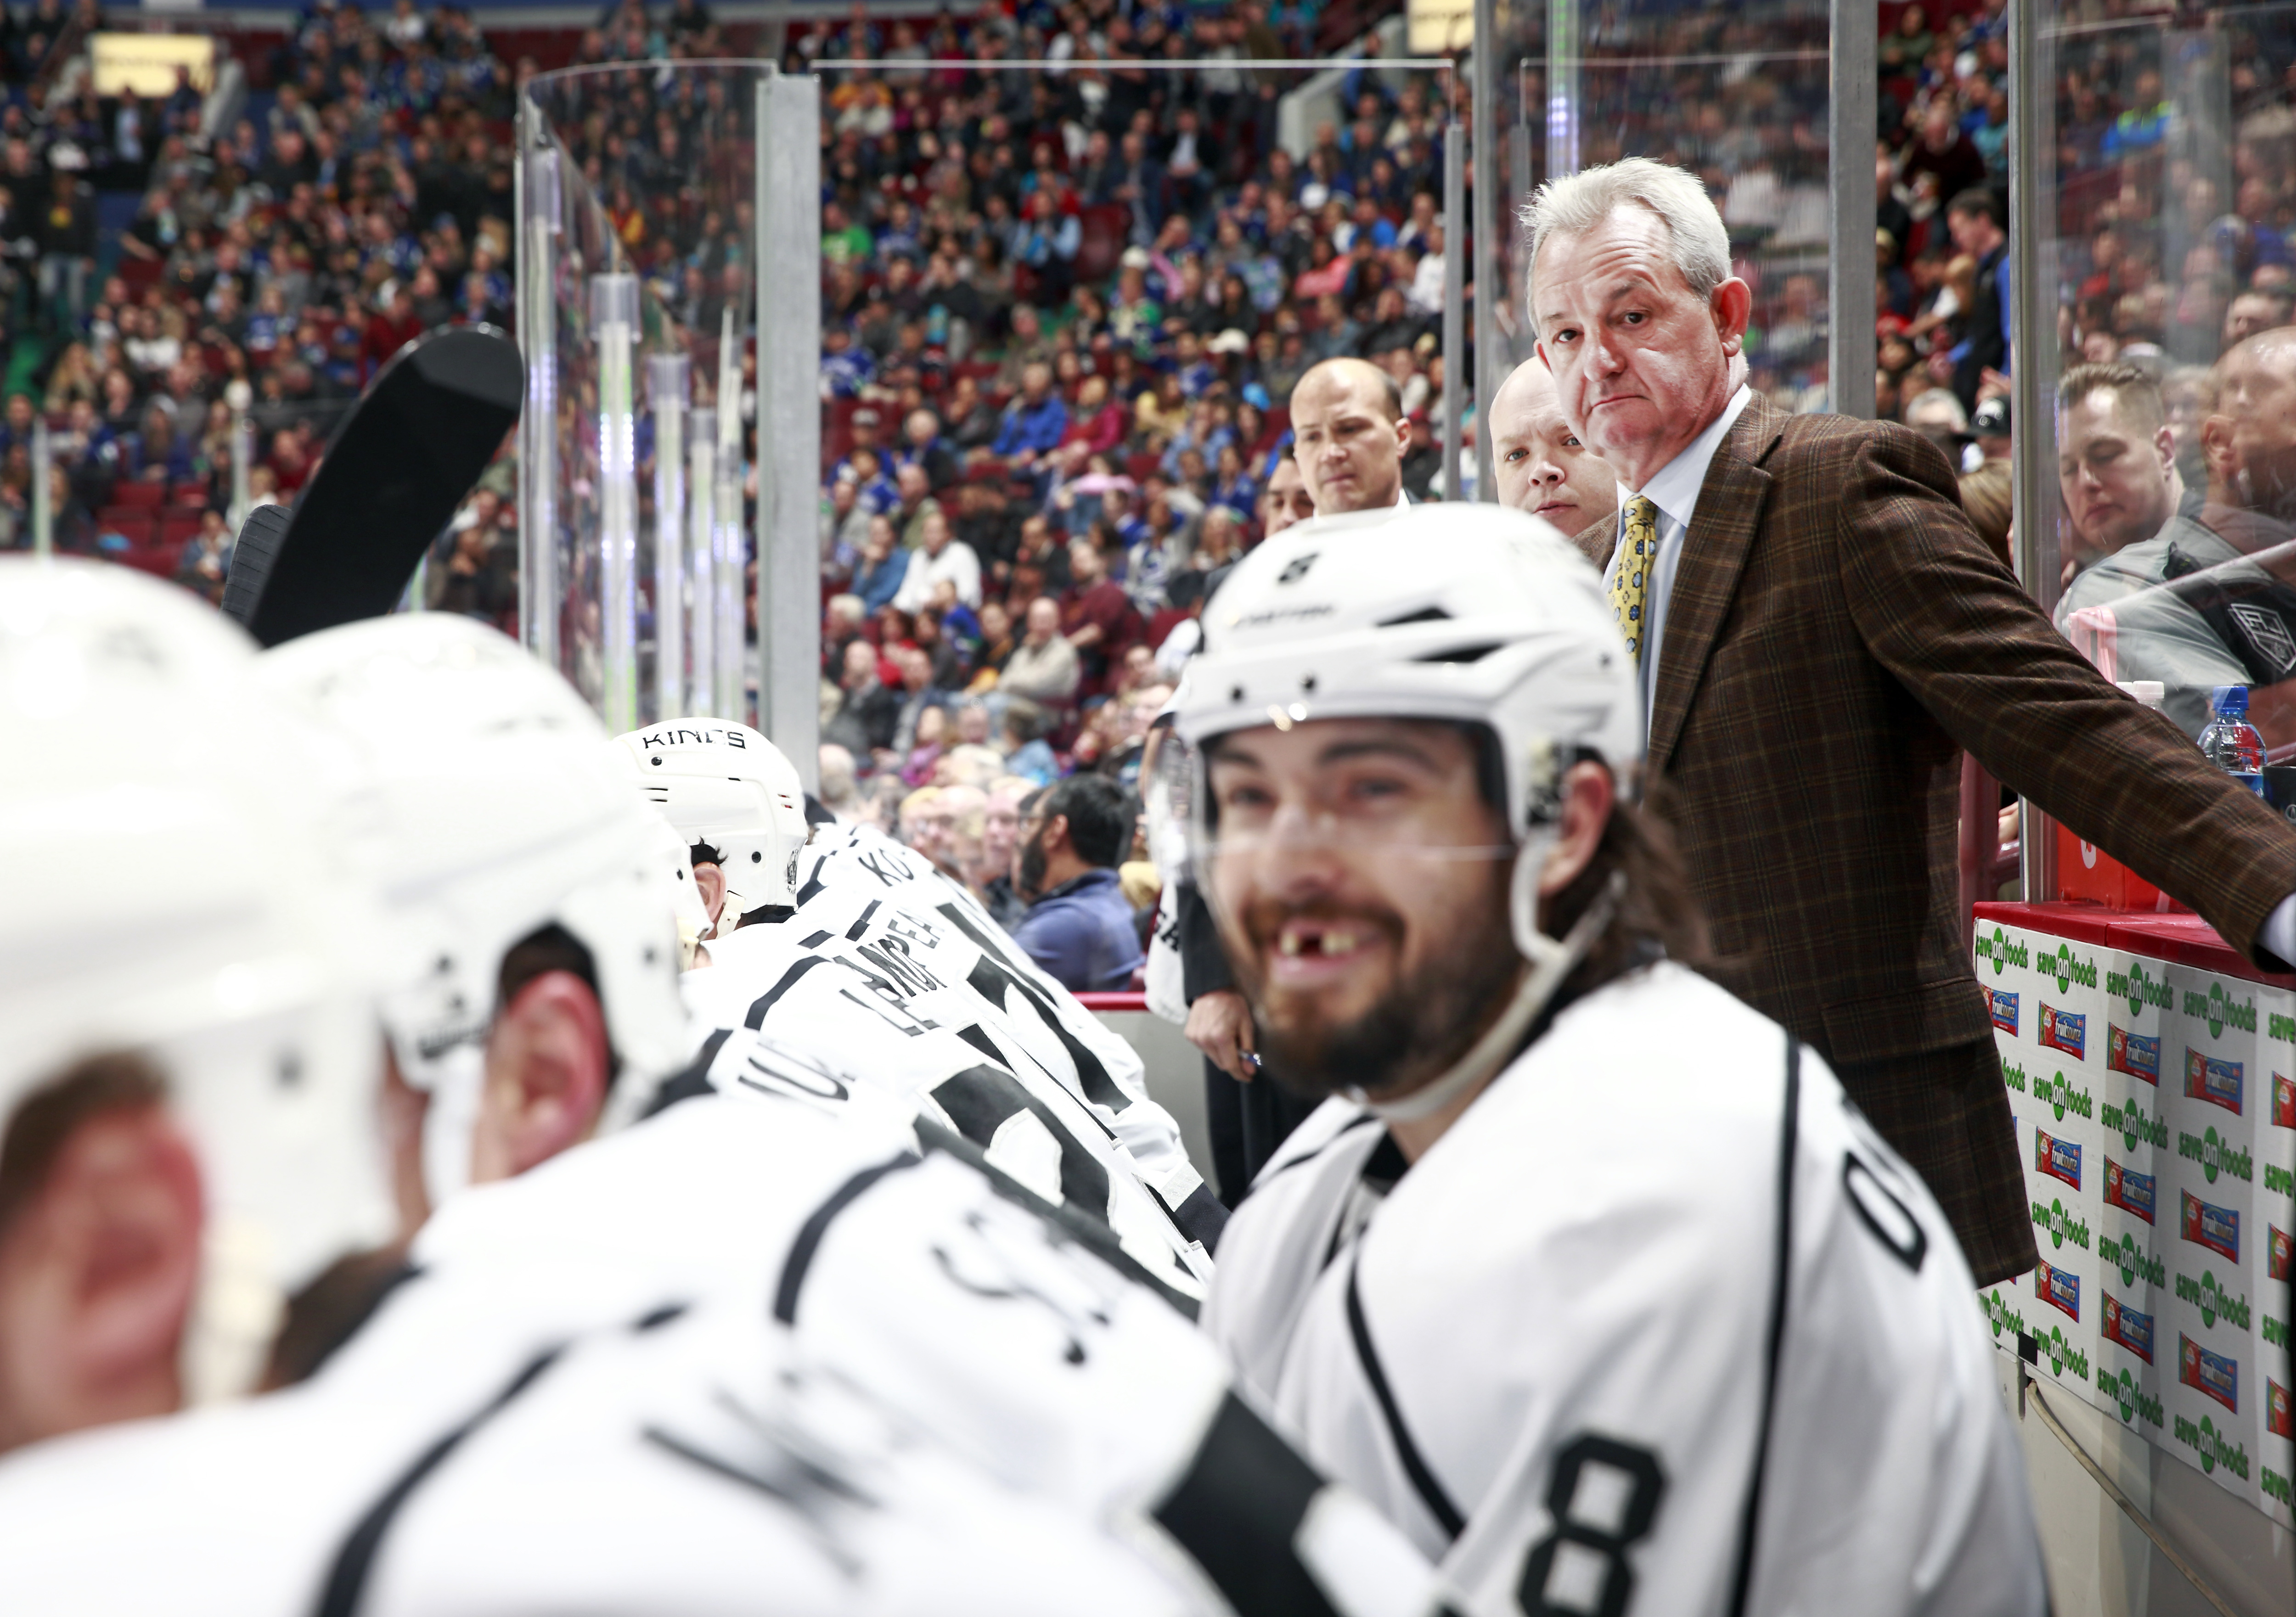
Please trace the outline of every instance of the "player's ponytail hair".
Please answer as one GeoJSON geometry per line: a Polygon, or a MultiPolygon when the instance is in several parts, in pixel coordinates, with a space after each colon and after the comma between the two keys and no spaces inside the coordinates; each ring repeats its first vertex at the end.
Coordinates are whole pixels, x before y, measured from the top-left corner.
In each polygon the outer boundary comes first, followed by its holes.
{"type": "Polygon", "coordinates": [[[1663,781],[1646,786],[1643,804],[1617,801],[1593,856],[1573,881],[1547,902],[1544,929],[1553,937],[1565,935],[1618,871],[1627,877],[1615,917],[1568,981],[1566,991],[1575,998],[1660,956],[1696,969],[1712,960],[1705,915],[1695,896],[1665,813],[1670,792],[1663,781]]]}

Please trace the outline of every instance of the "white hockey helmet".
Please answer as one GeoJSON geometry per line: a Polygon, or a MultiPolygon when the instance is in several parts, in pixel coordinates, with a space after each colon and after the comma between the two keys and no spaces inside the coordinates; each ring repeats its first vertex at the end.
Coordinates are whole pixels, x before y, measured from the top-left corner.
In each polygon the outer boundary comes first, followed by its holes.
{"type": "MultiPolygon", "coordinates": [[[[499,967],[512,946],[546,927],[560,927],[589,953],[612,1049],[622,1066],[608,1115],[618,1119],[685,1055],[673,896],[661,878],[659,834],[604,752],[604,730],[570,684],[501,633],[447,614],[405,614],[351,624],[293,640],[261,656],[258,674],[267,687],[358,747],[357,766],[342,780],[336,832],[369,866],[387,911],[395,981],[383,1000],[383,1019],[403,1075],[418,1089],[473,1081],[470,1049],[481,1046],[496,1016],[499,967]]],[[[459,1188],[468,1165],[468,1098],[452,1092],[431,1110],[441,1137],[426,1139],[425,1158],[434,1201],[459,1188]]]]}
{"type": "Polygon", "coordinates": [[[786,910],[794,907],[797,859],[809,835],[801,779],[785,755],[760,732],[743,725],[713,719],[668,720],[616,738],[634,761],[644,798],[663,815],[689,845],[706,845],[718,853],[726,887],[719,929],[730,930],[726,916],[738,918],[758,909],[786,910]]]}
{"type": "Polygon", "coordinates": [[[189,593],[124,568],[70,560],[0,559],[0,1131],[25,1100],[92,1056],[135,1051],[150,1060],[200,1157],[207,1211],[201,1286],[182,1356],[187,1392],[195,1401],[246,1389],[260,1370],[285,1297],[340,1257],[388,1242],[397,1223],[379,1113],[382,1064],[365,943],[373,920],[368,894],[320,837],[306,784],[330,748],[254,687],[255,642],[189,593]]]}
{"type": "Polygon", "coordinates": [[[1507,826],[1518,839],[1546,815],[1559,769],[1578,755],[1600,759],[1626,785],[1639,769],[1644,741],[1636,674],[1598,574],[1575,548],[1539,519],[1493,504],[1425,504],[1372,523],[1344,517],[1302,523],[1262,544],[1235,567],[1205,617],[1206,647],[1189,665],[1170,707],[1180,735],[1193,747],[1240,729],[1339,717],[1434,718],[1485,726],[1496,736],[1505,785],[1507,826]]]}

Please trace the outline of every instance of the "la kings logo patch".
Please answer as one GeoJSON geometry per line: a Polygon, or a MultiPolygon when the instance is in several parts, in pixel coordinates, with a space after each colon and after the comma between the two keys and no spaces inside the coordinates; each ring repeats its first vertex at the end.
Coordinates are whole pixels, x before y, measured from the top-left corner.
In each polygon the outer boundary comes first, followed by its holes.
{"type": "Polygon", "coordinates": [[[2296,638],[2292,638],[2284,621],[2277,614],[2251,604],[2232,604],[2228,610],[2254,650],[2283,675],[2296,669],[2296,638]]]}

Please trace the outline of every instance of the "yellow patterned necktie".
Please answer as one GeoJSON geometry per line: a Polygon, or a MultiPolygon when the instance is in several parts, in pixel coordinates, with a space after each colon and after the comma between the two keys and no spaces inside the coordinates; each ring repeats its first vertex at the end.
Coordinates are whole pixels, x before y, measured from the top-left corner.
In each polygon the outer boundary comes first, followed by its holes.
{"type": "Polygon", "coordinates": [[[1649,577],[1655,566],[1658,548],[1657,509],[1649,497],[1639,495],[1630,498],[1625,507],[1624,532],[1617,567],[1608,592],[1630,655],[1638,663],[1644,638],[1649,577]]]}

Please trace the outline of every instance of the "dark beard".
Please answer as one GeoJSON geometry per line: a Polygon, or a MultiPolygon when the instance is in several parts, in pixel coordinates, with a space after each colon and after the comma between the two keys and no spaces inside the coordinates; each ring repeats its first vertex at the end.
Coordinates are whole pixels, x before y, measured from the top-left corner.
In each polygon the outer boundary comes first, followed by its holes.
{"type": "Polygon", "coordinates": [[[1046,871],[1047,859],[1042,845],[1043,831],[1041,828],[1021,850],[1019,867],[1018,888],[1020,895],[1031,902],[1042,895],[1046,871]]]}
{"type": "MultiPolygon", "coordinates": [[[[1381,1098],[1394,1098],[1422,1087],[1456,1064],[1494,1018],[1523,968],[1501,903],[1488,913],[1464,920],[1417,969],[1397,981],[1367,1011],[1349,1022],[1308,1027],[1275,1025],[1266,1014],[1267,987],[1258,949],[1228,947],[1236,974],[1253,1006],[1257,1041],[1270,1075],[1290,1092],[1316,1100],[1354,1088],[1381,1098]]],[[[1349,918],[1371,925],[1399,943],[1402,923],[1393,915],[1351,911],[1349,918]]],[[[1252,917],[1251,936],[1271,943],[1283,920],[1300,911],[1252,917]]]]}

